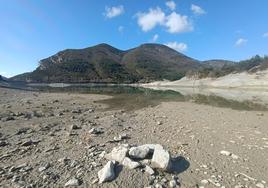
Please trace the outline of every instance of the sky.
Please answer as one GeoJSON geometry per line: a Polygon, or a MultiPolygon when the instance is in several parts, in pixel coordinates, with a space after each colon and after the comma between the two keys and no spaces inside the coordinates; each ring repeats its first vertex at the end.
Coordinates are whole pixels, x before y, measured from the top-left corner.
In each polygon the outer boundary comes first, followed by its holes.
{"type": "Polygon", "coordinates": [[[89,47],[101,43],[107,43],[119,49],[125,50],[136,47],[144,43],[157,43],[164,44],[197,60],[222,59],[238,61],[249,58],[257,54],[262,55],[268,55],[268,0],[262,0],[148,0],[26,0],[0,0],[0,74],[9,77],[22,73],[32,71],[37,67],[39,61],[65,49],[76,49],[89,47]]]}

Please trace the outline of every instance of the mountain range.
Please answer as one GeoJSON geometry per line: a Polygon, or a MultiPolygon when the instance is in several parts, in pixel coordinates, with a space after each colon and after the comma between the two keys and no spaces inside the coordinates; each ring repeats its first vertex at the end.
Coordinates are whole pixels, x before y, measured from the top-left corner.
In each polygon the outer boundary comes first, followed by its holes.
{"type": "Polygon", "coordinates": [[[193,75],[201,72],[201,75],[214,75],[206,73],[209,71],[209,73],[223,70],[228,70],[227,73],[237,70],[237,65],[240,64],[231,61],[221,60],[200,61],[187,56],[172,49],[164,45],[158,44],[144,44],[132,49],[126,50],[120,50],[107,44],[100,44],[92,47],[81,49],[69,49],[61,51],[54,55],[40,61],[37,69],[32,72],[19,75],[9,79],[13,81],[22,81],[40,83],[53,83],[57,82],[74,83],[86,83],[90,82],[99,83],[131,83],[142,82],[142,83],[160,80],[177,80],[187,75],[193,75]]]}

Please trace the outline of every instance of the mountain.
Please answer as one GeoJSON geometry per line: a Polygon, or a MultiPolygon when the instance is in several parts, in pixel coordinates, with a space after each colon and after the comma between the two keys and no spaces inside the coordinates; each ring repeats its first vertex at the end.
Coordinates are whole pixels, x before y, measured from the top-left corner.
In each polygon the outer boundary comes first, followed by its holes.
{"type": "Polygon", "coordinates": [[[210,68],[208,67],[215,69],[220,69],[227,66],[234,66],[235,64],[236,63],[232,61],[222,60],[210,60],[206,61],[203,61],[202,63],[205,67],[210,68]]]}
{"type": "Polygon", "coordinates": [[[7,81],[9,79],[5,77],[3,77],[5,76],[0,75],[0,81],[7,81]]]}
{"type": "Polygon", "coordinates": [[[253,73],[258,71],[262,71],[268,69],[268,57],[266,56],[262,57],[258,55],[257,55],[249,59],[237,62],[234,62],[222,60],[211,60],[202,62],[202,66],[203,65],[200,69],[188,72],[186,77],[195,77],[202,78],[213,77],[215,78],[224,76],[233,73],[239,73],[244,72],[253,73]]]}
{"type": "Polygon", "coordinates": [[[190,70],[195,70],[199,69],[201,65],[199,61],[186,56],[164,45],[158,44],[145,44],[129,50],[123,51],[106,44],[100,44],[95,46],[83,49],[67,49],[40,61],[39,66],[35,71],[13,77],[12,80],[16,81],[39,82],[94,82],[117,83],[147,82],[151,81],[167,79],[170,80],[176,80],[181,78],[190,70]]]}

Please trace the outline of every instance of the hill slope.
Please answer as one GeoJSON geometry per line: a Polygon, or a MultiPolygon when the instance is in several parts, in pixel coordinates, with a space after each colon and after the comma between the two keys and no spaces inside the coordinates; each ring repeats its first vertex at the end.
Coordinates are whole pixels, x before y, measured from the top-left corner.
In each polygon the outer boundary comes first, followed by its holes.
{"type": "Polygon", "coordinates": [[[38,68],[33,72],[13,77],[12,80],[18,81],[39,82],[97,82],[120,83],[146,82],[166,79],[171,80],[175,80],[179,79],[185,75],[188,70],[197,70],[200,66],[199,61],[192,59],[166,46],[158,44],[145,44],[133,49],[123,51],[106,44],[100,44],[100,45],[78,50],[70,49],[62,51],[48,58],[41,60],[38,68]]]}

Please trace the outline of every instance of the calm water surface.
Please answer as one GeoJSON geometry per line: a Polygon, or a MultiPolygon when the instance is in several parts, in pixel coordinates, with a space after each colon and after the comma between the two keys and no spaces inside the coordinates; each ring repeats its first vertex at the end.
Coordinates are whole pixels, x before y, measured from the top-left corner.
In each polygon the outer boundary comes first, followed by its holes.
{"type": "Polygon", "coordinates": [[[107,110],[120,109],[129,111],[144,108],[150,106],[154,106],[158,105],[162,102],[177,101],[183,102],[184,101],[188,101],[200,104],[204,104],[219,107],[229,108],[237,110],[251,110],[264,111],[268,110],[267,105],[257,103],[253,101],[247,100],[243,101],[239,101],[225,98],[214,95],[206,95],[198,94],[184,95],[177,91],[167,90],[154,90],[142,88],[125,86],[70,86],[68,87],[59,88],[45,87],[33,87],[36,89],[46,92],[57,92],[76,93],[101,94],[113,96],[112,98],[104,100],[98,101],[100,102],[109,105],[107,110]]]}

